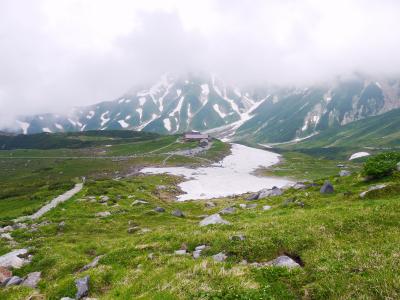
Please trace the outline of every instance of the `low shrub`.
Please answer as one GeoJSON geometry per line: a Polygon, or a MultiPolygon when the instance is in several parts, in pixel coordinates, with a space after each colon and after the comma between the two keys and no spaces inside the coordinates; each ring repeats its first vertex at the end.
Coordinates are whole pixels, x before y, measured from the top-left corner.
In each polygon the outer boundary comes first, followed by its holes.
{"type": "Polygon", "coordinates": [[[369,176],[373,178],[381,178],[392,174],[400,160],[400,152],[385,152],[368,158],[364,165],[363,171],[365,175],[369,176]]]}

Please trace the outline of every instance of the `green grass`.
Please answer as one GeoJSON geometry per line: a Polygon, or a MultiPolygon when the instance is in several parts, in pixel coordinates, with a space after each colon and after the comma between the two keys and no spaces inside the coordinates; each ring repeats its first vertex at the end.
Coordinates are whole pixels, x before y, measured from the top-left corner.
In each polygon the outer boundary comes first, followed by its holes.
{"type": "MultiPolygon", "coordinates": [[[[121,181],[100,180],[88,182],[81,194],[47,214],[43,219],[50,221],[50,225],[41,227],[38,232],[28,233],[21,230],[14,233],[14,237],[24,246],[30,246],[34,255],[33,262],[14,273],[22,276],[32,271],[42,270],[44,279],[40,285],[40,291],[49,299],[58,299],[63,296],[75,296],[74,279],[87,274],[91,276],[91,296],[103,299],[297,299],[303,297],[313,299],[394,299],[400,296],[399,285],[400,275],[397,271],[400,266],[399,249],[400,204],[398,193],[391,190],[362,201],[357,195],[370,183],[363,182],[356,176],[345,178],[330,178],[337,190],[334,195],[320,196],[318,187],[303,191],[288,190],[283,196],[257,201],[259,208],[252,210],[238,210],[235,214],[223,217],[233,224],[228,226],[198,227],[199,216],[216,212],[229,205],[236,205],[244,202],[242,198],[217,200],[217,208],[207,209],[202,201],[179,203],[171,201],[176,193],[176,179],[167,175],[137,177],[121,181]],[[253,262],[267,261],[283,253],[300,257],[304,263],[304,268],[290,271],[278,268],[256,268],[238,263],[243,259],[253,262]],[[176,256],[172,253],[179,248],[185,242],[190,250],[203,243],[210,246],[202,258],[196,260],[191,257],[176,256]],[[76,271],[98,255],[105,255],[98,266],[81,274],[76,271]],[[111,198],[108,206],[84,200],[86,196],[106,194],[111,198]],[[133,222],[143,228],[149,228],[151,232],[127,234],[128,222],[133,222]],[[214,263],[210,256],[224,250],[229,257],[226,263],[214,263]],[[292,203],[287,206],[282,204],[284,200],[293,197],[305,204],[304,209],[292,203]],[[187,218],[176,218],[169,214],[175,208],[183,210],[187,218]],[[112,217],[100,219],[93,215],[100,211],[112,211],[112,217]],[[246,241],[231,241],[230,236],[240,233],[246,236],[246,241]],[[130,206],[135,199],[146,199],[150,205],[130,206]],[[168,209],[166,213],[152,213],[154,206],[162,206],[168,209]],[[167,186],[163,199],[159,194],[158,185],[167,186]],[[270,211],[262,211],[260,206],[266,204],[274,206],[270,211]],[[59,229],[57,224],[62,221],[66,222],[65,229],[59,229]],[[154,253],[154,259],[147,258],[150,253],[154,253]]],[[[17,287],[0,291],[1,299],[21,299],[31,294],[30,290],[17,287]]],[[[400,182],[394,176],[391,180],[392,185],[399,186],[400,182]]]]}
{"type": "Polygon", "coordinates": [[[352,172],[360,170],[361,164],[344,160],[328,159],[322,156],[311,155],[299,152],[292,151],[282,152],[281,162],[268,168],[261,169],[258,173],[267,176],[281,176],[297,180],[312,180],[337,175],[341,169],[336,165],[341,164],[346,165],[346,169],[352,172]]]}

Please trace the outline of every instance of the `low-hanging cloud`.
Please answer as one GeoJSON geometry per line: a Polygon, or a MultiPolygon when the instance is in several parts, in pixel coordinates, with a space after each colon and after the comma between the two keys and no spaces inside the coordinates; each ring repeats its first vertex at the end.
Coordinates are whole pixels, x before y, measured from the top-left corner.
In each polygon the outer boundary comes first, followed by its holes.
{"type": "Polygon", "coordinates": [[[74,1],[28,0],[0,0],[0,124],[13,119],[16,115],[43,112],[62,112],[73,106],[85,105],[116,98],[134,86],[149,83],[165,72],[180,74],[191,71],[212,72],[229,81],[241,84],[307,84],[329,80],[339,75],[359,71],[375,76],[397,76],[400,69],[400,57],[397,53],[400,46],[400,23],[397,14],[400,10],[400,2],[388,0],[377,1],[345,0],[329,1],[305,0],[262,1],[212,0],[198,1],[176,0],[136,2],[124,0],[111,1],[103,0],[74,1]]]}

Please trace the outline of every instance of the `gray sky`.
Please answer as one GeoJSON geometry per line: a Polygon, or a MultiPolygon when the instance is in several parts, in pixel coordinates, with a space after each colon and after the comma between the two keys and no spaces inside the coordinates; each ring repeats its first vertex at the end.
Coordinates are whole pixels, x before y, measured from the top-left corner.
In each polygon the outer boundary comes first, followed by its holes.
{"type": "Polygon", "coordinates": [[[378,76],[394,76],[400,69],[400,1],[392,0],[323,0],[251,0],[247,1],[231,0],[149,0],[143,1],[117,0],[0,0],[0,122],[4,123],[16,115],[40,112],[62,112],[75,105],[84,105],[114,99],[136,84],[154,81],[161,73],[168,72],[179,73],[194,70],[213,72],[230,81],[245,84],[267,82],[282,84],[309,84],[313,82],[329,80],[336,75],[359,71],[378,76]]]}

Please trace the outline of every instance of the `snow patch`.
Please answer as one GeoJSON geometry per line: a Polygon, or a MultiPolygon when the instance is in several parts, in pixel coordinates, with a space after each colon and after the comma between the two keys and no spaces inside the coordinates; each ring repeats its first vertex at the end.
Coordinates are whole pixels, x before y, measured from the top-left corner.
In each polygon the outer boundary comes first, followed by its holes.
{"type": "Polygon", "coordinates": [[[143,109],[141,108],[137,108],[136,111],[137,112],[139,113],[139,120],[143,119],[142,118],[143,113],[143,109]]]}
{"type": "Polygon", "coordinates": [[[42,129],[43,132],[51,133],[52,131],[47,127],[43,128],[42,129]]]}
{"type": "Polygon", "coordinates": [[[145,97],[141,97],[140,96],[139,101],[140,106],[143,106],[146,101],[146,98],[145,97]]]}
{"type": "Polygon", "coordinates": [[[350,160],[352,160],[363,157],[370,156],[370,153],[366,152],[358,152],[353,154],[352,154],[349,159],[350,160]]]}
{"type": "Polygon", "coordinates": [[[181,96],[182,90],[181,89],[177,89],[176,92],[179,98],[180,94],[181,96]]]}
{"type": "Polygon", "coordinates": [[[221,111],[218,105],[219,104],[214,104],[213,107],[214,109],[218,114],[221,118],[225,118],[226,114],[221,111]]]}
{"type": "Polygon", "coordinates": [[[110,118],[106,118],[106,115],[110,114],[109,113],[109,111],[107,111],[102,114],[101,115],[101,127],[103,127],[108,121],[109,123],[110,118]]]}
{"type": "Polygon", "coordinates": [[[125,120],[119,120],[118,123],[122,126],[120,127],[125,128],[129,127],[129,125],[126,121],[125,123],[125,120]]]}
{"type": "Polygon", "coordinates": [[[55,123],[55,127],[60,130],[63,130],[64,129],[62,125],[57,123],[55,123]]]}
{"type": "Polygon", "coordinates": [[[284,179],[254,176],[254,170],[262,166],[267,167],[279,162],[279,155],[275,153],[236,144],[232,144],[232,154],[226,157],[220,163],[215,163],[209,167],[203,167],[195,169],[182,167],[160,168],[145,168],[140,171],[149,174],[160,174],[164,173],[181,176],[185,176],[186,181],[179,184],[180,187],[185,194],[178,196],[178,200],[182,201],[194,199],[208,199],[218,197],[224,197],[232,195],[258,191],[264,188],[271,188],[274,186],[281,187],[291,183],[284,179]]]}
{"type": "Polygon", "coordinates": [[[85,117],[88,119],[92,119],[95,114],[96,113],[92,110],[90,111],[89,111],[88,115],[85,117]]]}
{"type": "Polygon", "coordinates": [[[164,126],[167,130],[168,131],[170,132],[171,130],[171,122],[169,118],[167,118],[163,120],[164,126]]]}
{"type": "Polygon", "coordinates": [[[17,120],[16,122],[18,123],[22,130],[23,134],[27,134],[28,129],[30,125],[30,124],[26,122],[24,122],[17,120]]]}

